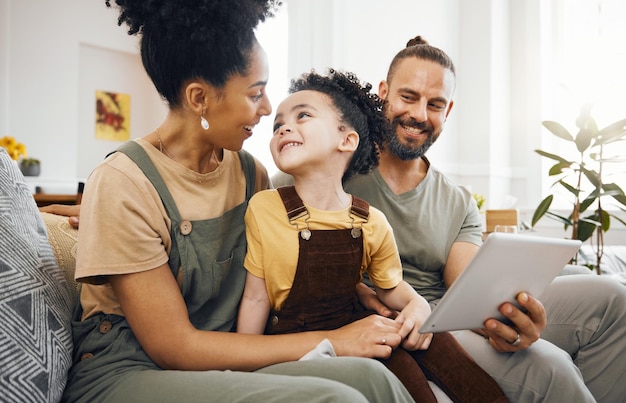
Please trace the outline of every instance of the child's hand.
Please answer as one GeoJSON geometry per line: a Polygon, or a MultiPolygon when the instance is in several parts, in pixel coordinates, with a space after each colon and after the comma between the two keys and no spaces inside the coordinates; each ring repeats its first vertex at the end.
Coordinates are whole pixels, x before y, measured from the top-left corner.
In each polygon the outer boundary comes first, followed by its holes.
{"type": "Polygon", "coordinates": [[[432,333],[425,334],[419,333],[419,329],[429,315],[431,311],[430,307],[426,300],[421,297],[411,301],[400,313],[395,320],[403,325],[399,332],[403,339],[401,344],[404,349],[409,350],[426,350],[429,346],[432,339],[432,333]]]}
{"type": "Polygon", "coordinates": [[[385,305],[381,302],[376,293],[376,292],[363,283],[361,282],[356,285],[356,290],[360,303],[367,309],[372,310],[378,313],[379,315],[390,318],[397,316],[397,312],[392,311],[385,305]]]}

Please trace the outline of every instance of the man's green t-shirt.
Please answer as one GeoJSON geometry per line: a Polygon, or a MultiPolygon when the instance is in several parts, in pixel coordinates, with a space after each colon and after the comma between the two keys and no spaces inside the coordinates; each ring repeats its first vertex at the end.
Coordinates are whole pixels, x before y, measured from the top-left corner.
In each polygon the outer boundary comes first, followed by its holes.
{"type": "Polygon", "coordinates": [[[358,175],[350,179],[345,187],[347,192],[364,199],[384,213],[391,224],[401,257],[404,271],[404,279],[429,301],[441,298],[446,290],[443,278],[443,270],[451,247],[454,242],[468,242],[478,245],[482,243],[482,226],[478,209],[470,191],[457,185],[435,168],[430,165],[426,177],[415,189],[400,195],[395,195],[385,182],[377,169],[365,175],[358,175]]]}

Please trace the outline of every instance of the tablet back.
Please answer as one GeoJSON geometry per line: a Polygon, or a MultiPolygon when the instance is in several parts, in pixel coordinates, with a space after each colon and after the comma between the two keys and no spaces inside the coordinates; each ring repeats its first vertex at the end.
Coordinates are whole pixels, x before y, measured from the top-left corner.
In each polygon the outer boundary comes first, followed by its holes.
{"type": "Polygon", "coordinates": [[[539,298],[546,287],[578,251],[581,245],[580,241],[515,234],[501,233],[491,233],[466,268],[448,290],[420,329],[421,333],[429,333],[453,330],[482,328],[487,318],[504,319],[497,309],[505,302],[510,302],[516,305],[515,296],[523,291],[539,298]]]}

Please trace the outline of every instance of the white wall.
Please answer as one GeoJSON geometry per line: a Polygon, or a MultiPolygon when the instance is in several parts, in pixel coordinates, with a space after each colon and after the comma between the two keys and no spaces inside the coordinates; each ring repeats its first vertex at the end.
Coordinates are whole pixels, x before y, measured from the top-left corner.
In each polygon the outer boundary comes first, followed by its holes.
{"type": "MultiPolygon", "coordinates": [[[[406,46],[407,41],[417,35],[421,35],[434,45],[445,49],[454,60],[458,60],[459,14],[459,0],[443,0],[435,2],[422,0],[396,0],[385,2],[377,0],[287,0],[289,16],[289,76],[294,77],[313,68],[321,72],[330,67],[354,72],[363,80],[371,83],[376,91],[380,81],[386,77],[388,65],[395,54],[406,46]]],[[[441,167],[452,166],[457,158],[456,136],[457,116],[454,112],[447,124],[446,132],[428,154],[441,167]]]]}
{"type": "MultiPolygon", "coordinates": [[[[385,74],[390,60],[414,36],[419,34],[448,53],[457,66],[457,85],[454,107],[443,134],[428,154],[432,162],[458,182],[487,197],[486,208],[506,207],[507,200],[517,200],[523,218],[528,217],[541,198],[545,164],[532,150],[541,147],[543,121],[550,99],[542,90],[544,81],[552,77],[551,71],[545,71],[542,57],[551,51],[549,19],[551,2],[543,0],[436,0],[285,0],[285,6],[277,20],[270,19],[258,31],[258,38],[270,55],[270,97],[274,108],[284,95],[289,79],[313,68],[323,72],[328,66],[353,71],[376,87],[385,74]],[[287,24],[288,36],[279,30],[287,24]]],[[[132,93],[130,98],[143,100],[131,106],[131,137],[141,136],[155,128],[165,111],[139,65],[136,38],[127,35],[125,27],[117,27],[118,10],[106,8],[103,0],[0,0],[0,136],[11,134],[27,145],[30,154],[43,161],[42,176],[36,180],[50,184],[59,181],[73,184],[117,144],[94,139],[91,92],[94,88],[132,93]],[[116,68],[121,62],[126,65],[122,74],[116,68]],[[143,83],[135,88],[130,83],[143,83]]],[[[243,145],[263,161],[271,174],[276,170],[267,147],[273,117],[264,118],[252,138],[243,145]]],[[[617,223],[610,233],[621,235],[624,244],[625,232],[617,223]]],[[[544,226],[551,231],[555,228],[548,220],[544,226]]]]}
{"type": "Polygon", "coordinates": [[[130,132],[131,138],[142,137],[151,132],[159,125],[167,113],[165,105],[145,72],[138,54],[81,43],[79,47],[78,90],[78,100],[77,173],[79,177],[87,177],[97,163],[103,160],[106,154],[114,150],[120,145],[121,141],[97,139],[95,135],[95,96],[96,90],[119,93],[129,94],[131,101],[130,132]]]}
{"type": "Polygon", "coordinates": [[[292,77],[312,67],[324,71],[328,66],[356,72],[363,80],[373,83],[375,90],[380,80],[385,78],[388,66],[394,55],[405,46],[410,38],[420,34],[433,45],[444,49],[454,61],[457,68],[457,87],[454,107],[443,134],[427,155],[433,163],[464,185],[488,196],[488,202],[507,194],[511,175],[509,167],[509,88],[508,17],[508,1],[496,0],[444,0],[435,2],[423,0],[395,0],[391,2],[372,0],[288,0],[290,29],[289,60],[289,73],[292,77]],[[491,191],[496,187],[500,187],[499,191],[491,191]]]}
{"type": "Polygon", "coordinates": [[[540,93],[540,79],[533,83],[521,75],[539,71],[540,59],[533,54],[533,65],[521,71],[517,63],[528,58],[528,52],[518,53],[517,45],[528,36],[526,30],[534,34],[539,14],[533,9],[541,0],[530,0],[522,2],[495,0],[447,0],[435,2],[423,0],[396,0],[385,3],[375,0],[288,0],[291,39],[289,47],[289,74],[293,76],[312,67],[322,71],[329,66],[353,71],[377,88],[379,81],[384,78],[390,61],[409,39],[419,34],[448,53],[455,62],[457,69],[457,85],[454,107],[443,134],[428,154],[432,162],[463,185],[487,196],[487,207],[500,208],[512,197],[518,200],[516,207],[526,207],[535,203],[536,197],[528,199],[528,189],[540,188],[540,174],[528,175],[527,170],[533,150],[524,151],[526,138],[539,139],[541,134],[540,120],[523,136],[513,136],[512,122],[513,99],[516,110],[529,106],[540,109],[541,105],[535,101],[540,93]],[[526,95],[520,99],[513,95],[514,90],[521,90],[526,95]],[[512,26],[511,21],[516,20],[523,11],[518,25],[512,26]],[[514,86],[521,82],[525,87],[514,86]]]}
{"type": "MultiPolygon", "coordinates": [[[[422,0],[396,0],[383,2],[376,0],[287,0],[289,16],[289,75],[293,77],[313,67],[321,71],[330,66],[354,72],[377,88],[378,82],[385,77],[389,62],[409,39],[419,34],[448,53],[457,66],[457,83],[455,105],[441,137],[428,153],[431,162],[461,184],[487,196],[486,208],[519,208],[521,219],[529,223],[542,194],[542,179],[548,170],[544,162],[533,150],[542,147],[542,122],[549,114],[550,97],[544,91],[544,81],[552,77],[551,71],[545,71],[545,56],[551,52],[550,2],[543,0],[442,0],[437,2],[422,0]]],[[[540,235],[568,237],[559,224],[546,218],[541,221],[536,229],[540,235]]],[[[626,230],[617,222],[606,237],[608,243],[626,243],[626,230]]]]}
{"type": "MultiPolygon", "coordinates": [[[[271,65],[270,84],[279,83],[277,94],[269,93],[274,106],[279,102],[289,79],[313,68],[323,71],[329,66],[353,71],[376,87],[385,75],[389,61],[414,35],[421,34],[434,45],[443,48],[455,60],[459,72],[456,104],[443,135],[428,154],[436,165],[476,191],[488,195],[488,204],[504,192],[492,190],[502,185],[508,193],[510,178],[508,139],[508,67],[507,30],[508,0],[476,0],[470,5],[460,0],[396,0],[384,3],[377,0],[286,0],[289,20],[288,42],[260,39],[274,61],[283,50],[288,49],[288,67],[271,65]],[[491,101],[493,94],[500,100],[491,101]]],[[[91,91],[95,88],[131,93],[131,100],[137,99],[138,88],[129,89],[125,82],[145,82],[145,75],[139,67],[121,72],[115,68],[121,59],[130,65],[137,52],[136,38],[127,35],[125,27],[117,27],[117,9],[106,9],[103,1],[59,0],[53,3],[45,0],[0,0],[1,22],[6,20],[7,34],[0,30],[0,41],[7,48],[0,57],[0,75],[3,64],[7,65],[6,77],[7,90],[0,99],[10,99],[0,111],[0,135],[11,134],[27,145],[30,154],[42,159],[43,167],[41,180],[84,178],[101,157],[115,147],[115,143],[95,139],[92,127],[91,91]]],[[[153,107],[157,115],[163,113],[149,83],[141,96],[151,100],[149,105],[133,103],[131,109],[132,137],[139,136],[150,131],[160,121],[145,111],[153,107]]],[[[254,138],[244,146],[260,156],[272,174],[275,170],[265,144],[271,132],[269,126],[257,128],[254,138]]]]}
{"type": "Polygon", "coordinates": [[[9,0],[0,0],[0,137],[4,136],[8,131],[8,121],[7,117],[8,109],[8,97],[9,99],[8,84],[9,79],[8,70],[8,45],[10,28],[9,13],[9,0]]]}
{"type": "Polygon", "coordinates": [[[71,184],[73,189],[78,178],[85,178],[93,166],[103,159],[105,154],[118,145],[95,139],[95,94],[85,91],[85,87],[131,93],[131,137],[141,136],[150,131],[155,123],[155,118],[145,116],[144,107],[148,102],[153,115],[165,115],[162,105],[151,85],[130,87],[122,82],[147,82],[142,68],[119,70],[110,58],[105,57],[98,60],[81,60],[81,49],[87,47],[137,59],[136,38],[128,36],[125,29],[117,26],[118,10],[107,8],[103,1],[65,0],[52,2],[45,0],[2,0],[0,22],[9,32],[0,36],[3,51],[0,57],[0,66],[6,66],[6,70],[0,69],[4,76],[0,116],[0,135],[11,135],[27,146],[29,155],[42,160],[42,176],[37,180],[54,191],[71,184]],[[89,72],[80,69],[90,62],[98,64],[98,75],[89,76],[89,72]],[[92,127],[83,123],[86,119],[93,123],[92,127]],[[87,82],[80,79],[88,75],[87,82]],[[111,85],[115,80],[120,84],[111,85]]]}

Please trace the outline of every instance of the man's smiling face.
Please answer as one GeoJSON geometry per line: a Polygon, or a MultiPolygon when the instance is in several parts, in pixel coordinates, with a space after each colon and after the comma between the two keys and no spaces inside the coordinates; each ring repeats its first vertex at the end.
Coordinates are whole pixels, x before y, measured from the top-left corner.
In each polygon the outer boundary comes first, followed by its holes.
{"type": "Polygon", "coordinates": [[[437,139],[441,133],[446,119],[453,105],[451,100],[455,81],[454,74],[448,69],[434,62],[413,57],[407,57],[399,63],[390,81],[382,81],[379,87],[379,95],[386,101],[385,114],[392,124],[393,130],[385,140],[386,145],[393,154],[404,160],[416,159],[423,155],[437,139]]]}

